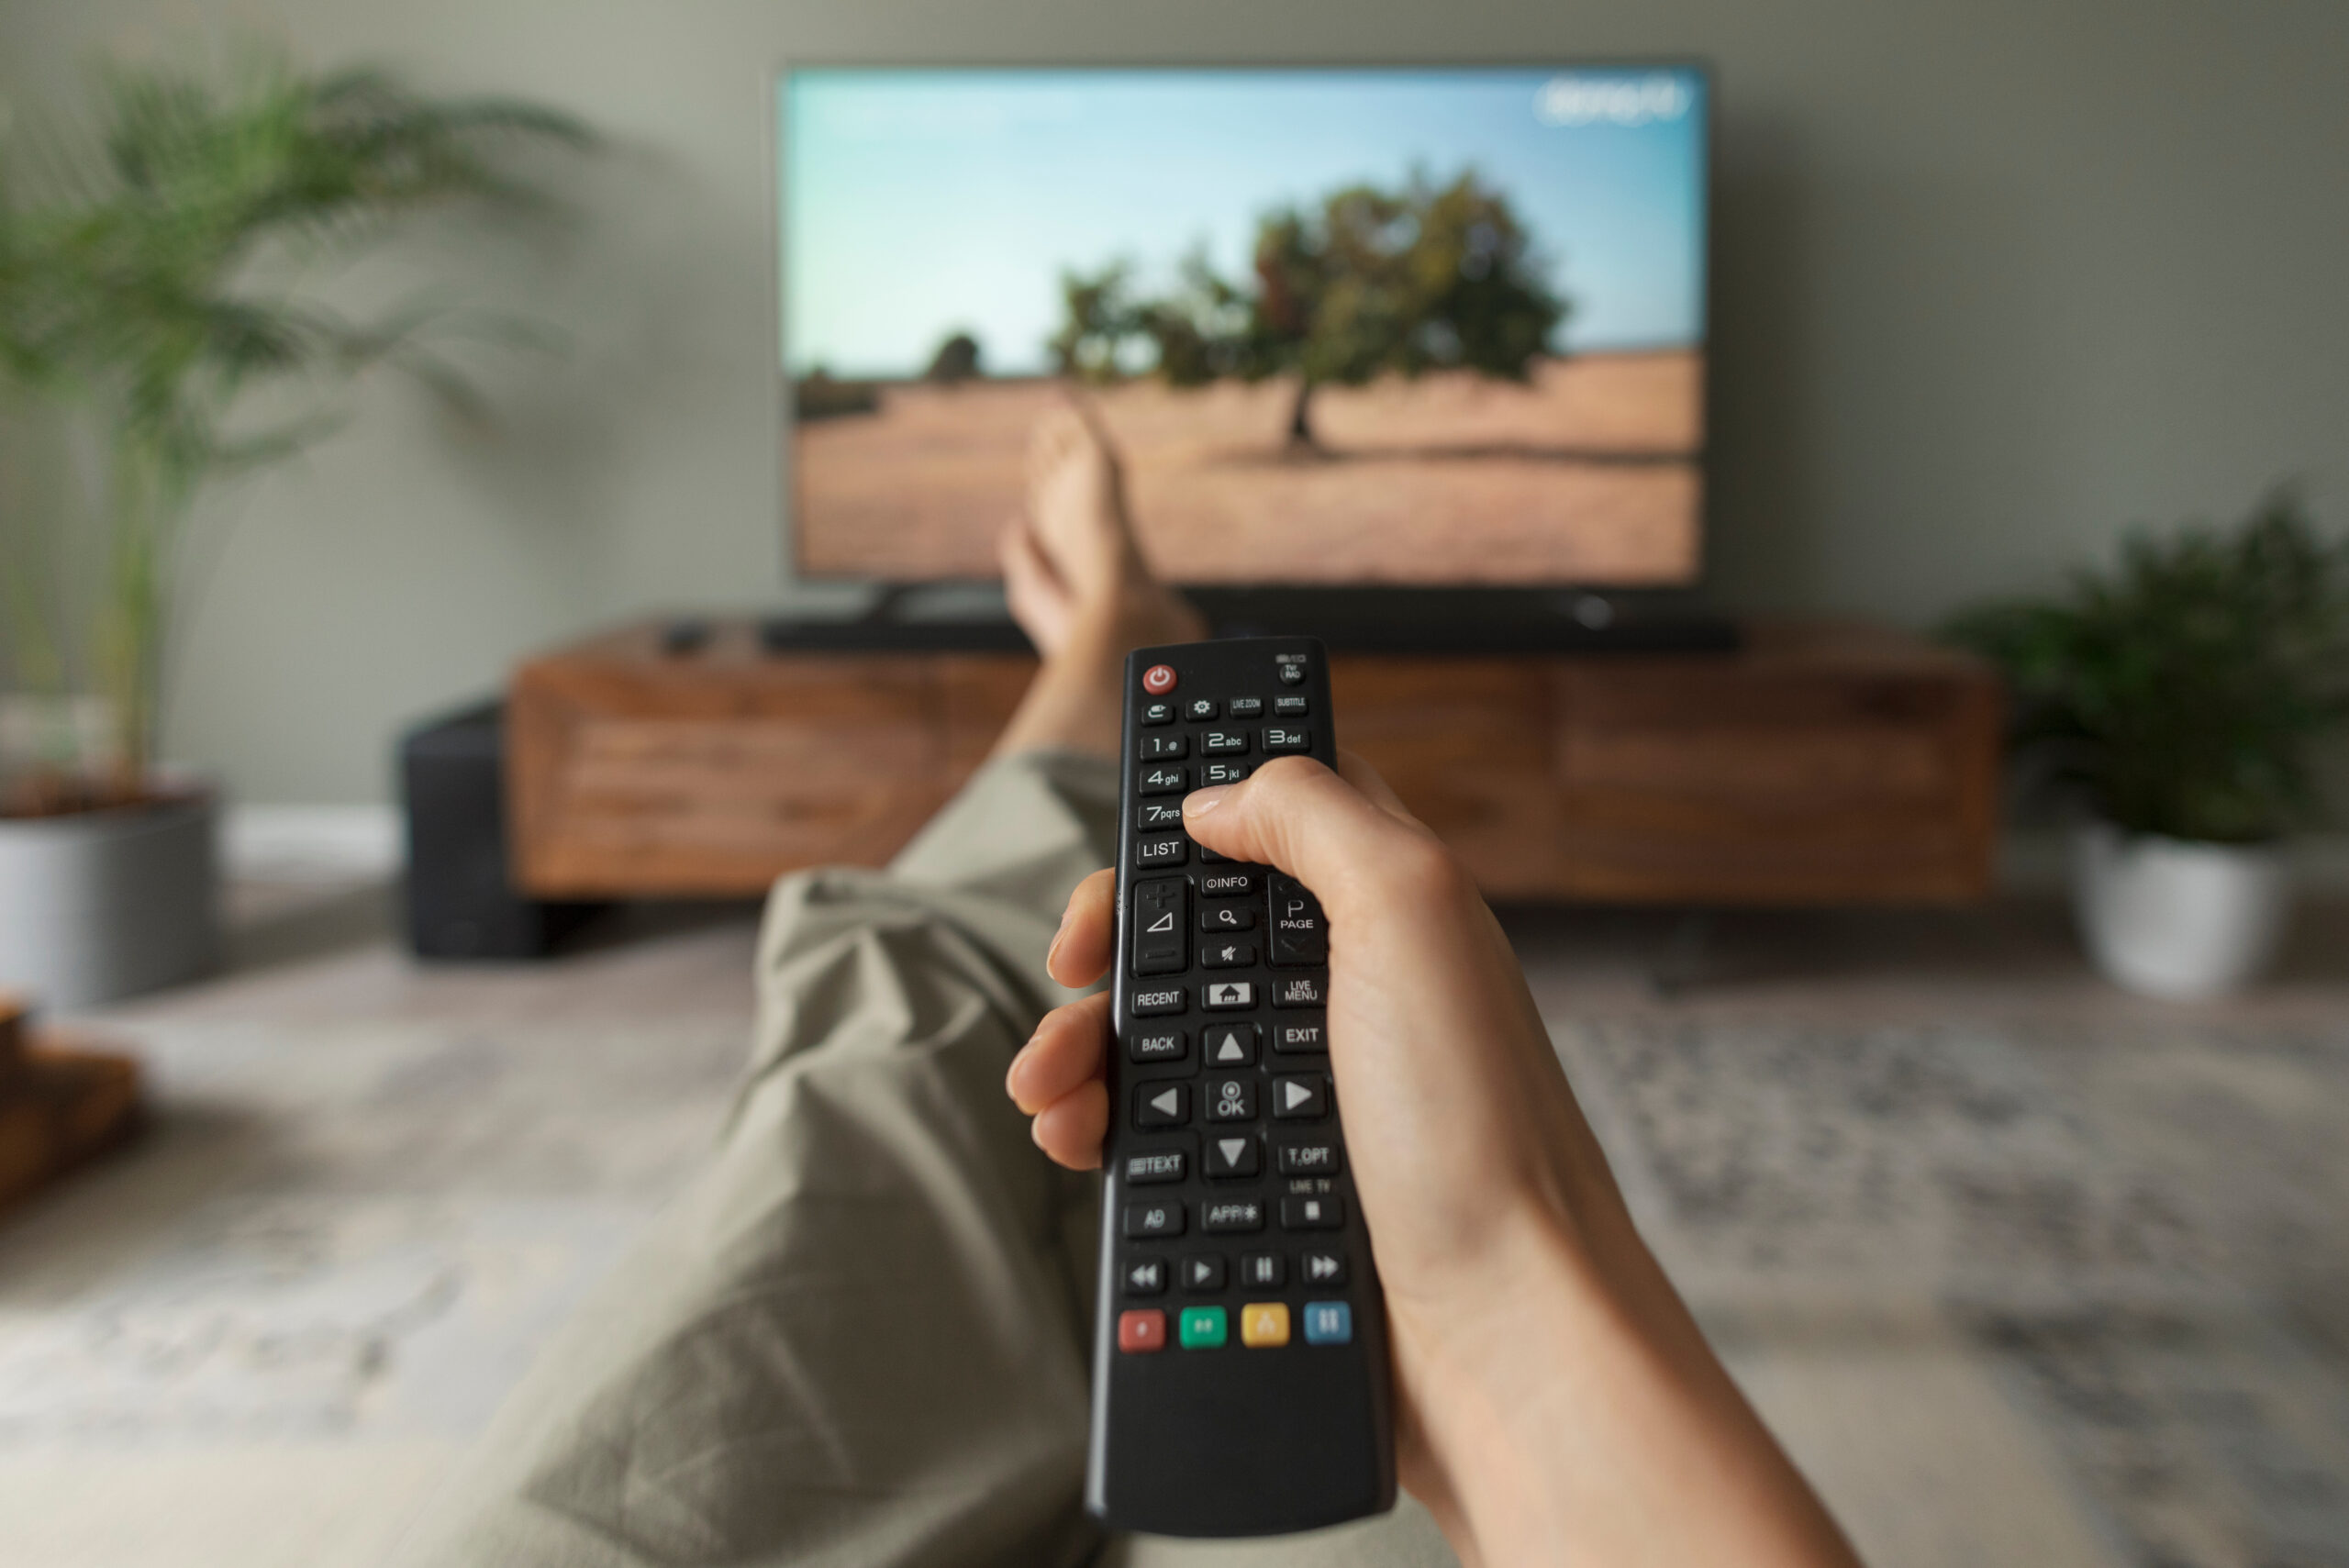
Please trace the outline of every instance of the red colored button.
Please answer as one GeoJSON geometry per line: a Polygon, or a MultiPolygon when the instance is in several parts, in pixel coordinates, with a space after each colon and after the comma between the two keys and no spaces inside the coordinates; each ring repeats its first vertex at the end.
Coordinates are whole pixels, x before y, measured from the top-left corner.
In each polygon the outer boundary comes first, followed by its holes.
{"type": "Polygon", "coordinates": [[[1169,665],[1159,664],[1151,667],[1144,673],[1141,683],[1146,692],[1154,695],[1163,695],[1174,689],[1177,681],[1176,672],[1169,665]]]}
{"type": "Polygon", "coordinates": [[[1163,1350],[1166,1343],[1165,1314],[1160,1309],[1130,1309],[1121,1312],[1118,1325],[1118,1340],[1119,1351],[1129,1353],[1154,1352],[1163,1350]]]}

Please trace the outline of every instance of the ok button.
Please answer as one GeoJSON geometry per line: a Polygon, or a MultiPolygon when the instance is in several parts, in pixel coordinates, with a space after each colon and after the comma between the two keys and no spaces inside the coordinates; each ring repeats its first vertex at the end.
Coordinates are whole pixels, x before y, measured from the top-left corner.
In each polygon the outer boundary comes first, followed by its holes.
{"type": "Polygon", "coordinates": [[[1209,1079],[1202,1086],[1202,1113],[1205,1119],[1211,1121],[1251,1121],[1257,1118],[1255,1080],[1252,1077],[1234,1075],[1209,1079]]]}

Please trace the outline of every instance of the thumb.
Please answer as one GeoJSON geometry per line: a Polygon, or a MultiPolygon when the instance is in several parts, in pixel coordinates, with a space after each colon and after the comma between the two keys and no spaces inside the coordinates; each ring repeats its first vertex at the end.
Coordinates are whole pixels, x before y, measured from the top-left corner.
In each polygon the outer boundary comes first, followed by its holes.
{"type": "Polygon", "coordinates": [[[1434,847],[1434,839],[1414,822],[1391,813],[1317,760],[1293,756],[1268,762],[1241,783],[1197,790],[1185,799],[1185,829],[1194,840],[1231,859],[1268,864],[1300,880],[1325,902],[1343,898],[1365,883],[1434,847]]]}

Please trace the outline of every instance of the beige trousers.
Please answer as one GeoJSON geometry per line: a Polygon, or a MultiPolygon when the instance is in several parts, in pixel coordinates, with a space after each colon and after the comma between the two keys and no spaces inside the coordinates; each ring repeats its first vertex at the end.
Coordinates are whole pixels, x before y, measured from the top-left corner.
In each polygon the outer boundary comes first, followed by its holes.
{"type": "Polygon", "coordinates": [[[993,1565],[1447,1564],[1453,1561],[1423,1510],[1408,1502],[1386,1518],[1278,1541],[1209,1544],[1105,1537],[1082,1511],[1097,1183],[1044,1161],[1001,1087],[1009,1060],[1044,1009],[1074,997],[1045,978],[1042,960],[1071,887],[1111,857],[1117,773],[1097,759],[1037,753],[990,763],[884,873],[834,868],[786,877],[773,892],[759,945],[759,1026],[748,1072],[714,1157],[511,1396],[454,1493],[420,1525],[406,1561],[495,1568],[641,1568],[653,1564],[993,1565]]]}

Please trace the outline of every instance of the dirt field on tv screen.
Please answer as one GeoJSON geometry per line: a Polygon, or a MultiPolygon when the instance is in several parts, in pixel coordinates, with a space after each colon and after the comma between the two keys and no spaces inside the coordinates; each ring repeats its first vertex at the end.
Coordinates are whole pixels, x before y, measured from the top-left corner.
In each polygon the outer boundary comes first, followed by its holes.
{"type": "MultiPolygon", "coordinates": [[[[1687,580],[1698,562],[1702,433],[1701,359],[1694,353],[1589,355],[1542,365],[1530,386],[1453,373],[1317,392],[1312,408],[1320,450],[1298,455],[1285,441],[1292,384],[1224,384],[1184,392],[1139,382],[1095,395],[1125,454],[1144,545],[1159,572],[1186,582],[1592,582],[1661,585],[1687,580]]],[[[924,579],[996,575],[995,535],[1021,505],[1023,452],[1031,422],[1063,393],[1048,381],[883,385],[878,411],[813,421],[798,429],[795,517],[801,569],[815,573],[924,579]]]]}

